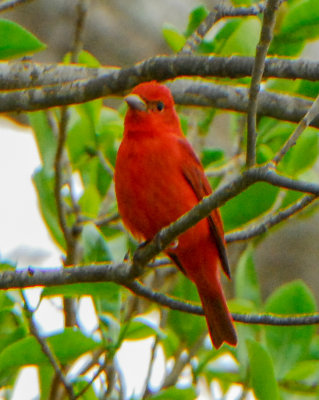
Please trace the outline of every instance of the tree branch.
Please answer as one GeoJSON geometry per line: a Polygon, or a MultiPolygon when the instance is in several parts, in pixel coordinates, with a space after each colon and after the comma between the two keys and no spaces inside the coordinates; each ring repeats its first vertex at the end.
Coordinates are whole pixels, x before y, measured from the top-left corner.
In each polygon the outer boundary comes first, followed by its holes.
{"type": "Polygon", "coordinates": [[[257,46],[249,93],[249,101],[247,119],[247,146],[246,165],[248,168],[253,166],[256,161],[256,146],[257,132],[256,134],[257,109],[258,95],[260,90],[260,86],[265,66],[265,62],[270,43],[272,39],[274,26],[275,26],[276,12],[281,1],[279,0],[267,0],[264,12],[262,27],[259,42],[257,46]]]}
{"type": "Polygon", "coordinates": [[[304,117],[300,121],[292,134],[288,139],[284,145],[280,150],[277,155],[273,158],[272,162],[275,166],[281,161],[285,154],[289,151],[291,147],[293,147],[300,136],[304,131],[319,114],[319,94],[304,117]]]}
{"type": "Polygon", "coordinates": [[[267,232],[269,229],[299,212],[312,203],[317,197],[313,195],[307,195],[292,205],[281,211],[277,213],[268,215],[260,222],[255,223],[252,227],[248,227],[247,229],[239,230],[234,231],[236,232],[231,232],[225,235],[225,239],[227,243],[243,240],[247,240],[249,239],[267,232]]]}
{"type": "Polygon", "coordinates": [[[68,396],[72,400],[76,400],[73,392],[72,386],[67,380],[63,373],[62,369],[59,364],[59,363],[54,354],[51,350],[48,344],[44,338],[40,334],[37,326],[32,316],[33,312],[29,307],[28,302],[24,294],[22,293],[24,300],[26,310],[28,314],[29,320],[29,325],[31,334],[33,335],[41,347],[42,351],[48,359],[54,370],[57,377],[64,387],[68,396]]]}
{"type": "MultiPolygon", "coordinates": [[[[154,57],[128,68],[116,69],[101,68],[101,69],[72,66],[61,66],[32,63],[28,62],[10,63],[0,62],[0,91],[0,112],[19,111],[28,111],[84,102],[98,98],[122,93],[141,82],[154,79],[160,81],[171,79],[181,76],[222,77],[237,78],[251,75],[253,66],[254,58],[248,57],[224,57],[188,56],[174,57],[154,57]]],[[[304,60],[291,60],[270,58],[265,61],[264,77],[273,77],[289,79],[298,79],[319,80],[319,72],[318,63],[304,60]]]]}
{"type": "Polygon", "coordinates": [[[252,16],[257,15],[263,12],[265,7],[263,3],[260,3],[250,7],[228,7],[223,4],[218,4],[213,11],[209,13],[205,19],[199,26],[196,30],[187,40],[183,48],[180,52],[180,54],[190,53],[195,51],[205,36],[209,31],[212,27],[215,24],[221,19],[227,17],[235,17],[252,16]]]}
{"type": "MultiPolygon", "coordinates": [[[[193,81],[189,79],[179,79],[167,84],[172,91],[176,104],[189,105],[204,106],[236,111],[244,113],[248,112],[248,89],[244,87],[238,87],[226,85],[218,85],[213,83],[200,80],[193,81]]],[[[259,95],[258,107],[257,111],[259,116],[266,116],[275,118],[279,120],[284,120],[294,122],[299,122],[304,116],[312,105],[311,101],[302,98],[270,92],[262,91],[259,95]]],[[[312,121],[311,125],[315,127],[319,127],[319,118],[317,117],[312,121]]]]}
{"type": "MultiPolygon", "coordinates": [[[[309,314],[294,316],[281,316],[273,314],[244,314],[234,313],[232,314],[234,321],[248,324],[290,326],[308,325],[315,324],[319,324],[319,313],[315,314],[309,314]]],[[[175,310],[197,315],[204,315],[204,312],[201,306],[187,302],[178,300],[172,297],[151,290],[146,287],[137,281],[134,281],[125,286],[138,295],[169,308],[175,310]]]]}

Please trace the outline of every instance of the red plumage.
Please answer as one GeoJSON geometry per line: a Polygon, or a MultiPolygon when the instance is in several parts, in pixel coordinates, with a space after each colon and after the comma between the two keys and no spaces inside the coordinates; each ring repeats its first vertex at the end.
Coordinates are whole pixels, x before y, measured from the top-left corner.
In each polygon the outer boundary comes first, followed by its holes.
{"type": "MultiPolygon", "coordinates": [[[[118,152],[115,170],[115,187],[119,212],[124,223],[138,240],[151,240],[159,230],[173,222],[192,208],[205,196],[209,195],[212,191],[201,164],[183,133],[175,110],[172,96],[168,88],[155,82],[139,84],[126,99],[129,106],[125,119],[124,136],[118,152]]],[[[219,274],[220,265],[228,277],[230,273],[226,254],[222,221],[218,210],[214,210],[208,218],[202,220],[193,227],[179,236],[177,248],[168,248],[166,252],[177,265],[196,285],[201,299],[213,345],[218,349],[224,341],[235,346],[237,342],[236,333],[221,286],[219,274]]]]}

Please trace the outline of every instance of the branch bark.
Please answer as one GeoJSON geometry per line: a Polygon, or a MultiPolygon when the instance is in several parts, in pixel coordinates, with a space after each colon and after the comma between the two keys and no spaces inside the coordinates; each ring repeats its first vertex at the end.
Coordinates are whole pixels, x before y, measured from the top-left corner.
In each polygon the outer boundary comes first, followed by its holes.
{"type": "MultiPolygon", "coordinates": [[[[174,57],[154,57],[128,68],[118,69],[103,68],[99,69],[74,66],[59,66],[24,62],[12,63],[0,62],[0,112],[23,111],[29,111],[84,102],[98,98],[117,94],[121,94],[141,82],[154,79],[160,81],[171,79],[181,76],[220,77],[237,78],[251,76],[254,58],[248,57],[234,57],[188,56],[174,57]]],[[[292,60],[269,58],[265,63],[264,78],[274,77],[289,79],[298,79],[319,80],[319,75],[318,63],[304,60],[292,60]]]]}
{"type": "Polygon", "coordinates": [[[246,165],[248,168],[253,166],[256,161],[256,143],[257,135],[256,131],[257,119],[257,115],[258,97],[260,89],[260,85],[265,67],[265,62],[269,46],[271,42],[276,19],[276,12],[280,4],[281,0],[267,0],[263,18],[262,27],[259,42],[256,49],[256,53],[249,92],[249,102],[247,118],[247,148],[246,165]]]}

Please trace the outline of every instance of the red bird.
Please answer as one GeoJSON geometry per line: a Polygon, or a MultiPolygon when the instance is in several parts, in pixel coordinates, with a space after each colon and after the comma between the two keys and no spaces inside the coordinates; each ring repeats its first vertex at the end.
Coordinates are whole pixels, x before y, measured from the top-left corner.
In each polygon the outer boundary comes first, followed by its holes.
{"type": "MultiPolygon", "coordinates": [[[[199,160],[182,132],[179,119],[175,110],[173,98],[168,88],[155,82],[139,84],[125,99],[129,107],[125,119],[124,137],[118,151],[115,169],[115,188],[119,212],[125,225],[138,240],[151,240],[158,231],[170,224],[191,209],[205,196],[211,194],[212,190],[199,160]]],[[[224,342],[234,345],[238,344],[236,333],[220,282],[219,265],[223,268],[224,273],[230,278],[230,272],[226,253],[222,220],[218,210],[214,210],[209,217],[201,221],[178,237],[177,245],[166,249],[166,253],[188,278],[196,284],[205,314],[213,346],[219,348],[224,342]]]]}

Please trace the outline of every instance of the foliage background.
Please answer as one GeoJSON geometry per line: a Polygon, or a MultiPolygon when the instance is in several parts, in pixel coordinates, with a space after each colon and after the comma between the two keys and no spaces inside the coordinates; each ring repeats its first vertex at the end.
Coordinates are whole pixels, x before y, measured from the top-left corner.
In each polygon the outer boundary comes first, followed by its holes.
{"type": "MultiPolygon", "coordinates": [[[[168,369],[159,388],[154,388],[145,383],[144,398],[194,399],[200,387],[210,388],[213,381],[218,381],[225,395],[234,382],[242,388],[240,396],[244,399],[252,390],[259,399],[294,398],[317,398],[318,364],[318,338],[314,326],[291,327],[238,324],[239,344],[236,349],[225,347],[218,351],[212,350],[206,337],[206,326],[202,318],[161,307],[139,299],[120,285],[108,282],[47,287],[42,290],[42,298],[64,295],[65,330],[55,335],[43,337],[32,316],[35,311],[26,301],[23,290],[1,291],[0,336],[0,378],[4,397],[9,399],[20,367],[27,365],[39,366],[40,398],[125,398],[124,381],[115,357],[125,340],[137,340],[152,337],[154,358],[150,361],[149,374],[159,347],[163,349],[168,369]],[[78,326],[74,309],[82,295],[91,295],[100,324],[94,334],[86,335],[78,326]],[[75,376],[69,374],[71,367],[85,353],[89,363],[75,376]],[[217,362],[223,354],[231,354],[233,361],[225,366],[217,362]],[[145,317],[150,312],[157,316],[158,326],[145,317]],[[181,382],[182,372],[189,370],[190,379],[181,382]],[[92,375],[104,385],[92,384],[92,375]]],[[[134,251],[136,244],[125,232],[117,215],[112,183],[112,171],[122,132],[125,108],[116,98],[104,103],[98,99],[90,103],[29,113],[28,122],[33,128],[42,163],[33,176],[42,215],[54,243],[59,246],[66,265],[121,261],[127,250],[134,251]],[[74,191],[74,173],[80,178],[83,191],[79,197],[74,191]]],[[[150,29],[143,25],[146,13],[134,28],[137,34],[133,37],[128,23],[114,23],[111,17],[102,20],[108,27],[106,36],[102,34],[103,52],[99,53],[93,36],[82,37],[81,17],[87,20],[88,28],[99,21],[98,11],[104,9],[102,4],[72,1],[68,6],[57,1],[55,5],[64,18],[48,18],[54,11],[46,2],[36,1],[17,10],[15,14],[3,14],[6,19],[0,21],[0,57],[5,60],[40,51],[38,58],[65,62],[76,61],[89,67],[100,67],[99,63],[124,66],[161,52],[177,52],[212,8],[211,4],[205,7],[191,2],[179,21],[173,20],[175,6],[180,11],[180,2],[172,2],[161,8],[168,23],[154,34],[158,42],[156,49],[147,45],[150,29]],[[26,9],[34,19],[33,9],[44,13],[40,26],[31,21],[29,30],[43,41],[9,22],[16,18],[27,28],[26,9]],[[50,51],[60,34],[58,20],[61,28],[64,47],[54,57],[50,51]],[[86,51],[80,51],[82,39],[86,51]]],[[[232,312],[252,313],[299,314],[316,312],[314,294],[302,280],[291,280],[302,277],[316,293],[316,228],[304,240],[301,231],[290,233],[296,240],[291,243],[282,229],[274,228],[268,232],[251,240],[229,245],[235,279],[228,288],[232,312]],[[273,247],[269,248],[271,242],[276,242],[282,256],[278,259],[273,247]],[[310,257],[296,251],[304,247],[308,245],[310,257]],[[292,268],[292,263],[302,267],[302,271],[292,268]]],[[[244,168],[245,136],[245,117],[241,114],[206,108],[178,107],[185,131],[199,153],[215,188],[228,181],[244,168]]],[[[245,228],[252,223],[257,224],[298,201],[303,194],[259,182],[221,207],[226,232],[245,228]]],[[[269,55],[299,57],[307,44],[318,37],[319,6],[315,0],[286,1],[280,6],[269,55]]],[[[226,19],[214,27],[214,35],[205,37],[196,51],[203,54],[254,56],[262,21],[261,15],[226,19]]],[[[309,127],[277,167],[286,176],[309,182],[317,183],[318,130],[309,127]]],[[[258,118],[257,163],[261,164],[271,160],[294,130],[294,124],[267,117],[258,118]]],[[[193,301],[199,301],[193,285],[171,267],[148,270],[141,280],[151,289],[193,301]]],[[[317,83],[304,80],[269,79],[264,82],[263,89],[293,94],[311,99],[317,96],[317,83]]],[[[113,6],[113,15],[123,10],[122,22],[131,10],[125,2],[110,2],[105,8],[113,6]]],[[[315,202],[303,214],[304,218],[317,221],[315,202]]],[[[2,270],[14,270],[15,266],[11,260],[2,260],[2,270]]],[[[138,20],[140,7],[147,12],[147,6],[135,3],[133,19],[138,20]]],[[[249,78],[241,78],[231,83],[249,87],[249,78]]],[[[226,78],[215,78],[214,82],[220,84],[230,83],[226,78]]],[[[243,4],[236,1],[233,6],[249,6],[255,2],[243,4]]],[[[157,20],[155,11],[151,10],[152,21],[157,20]]]]}

